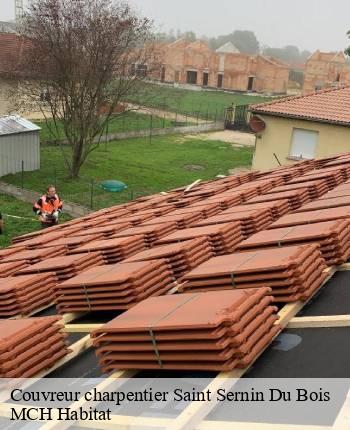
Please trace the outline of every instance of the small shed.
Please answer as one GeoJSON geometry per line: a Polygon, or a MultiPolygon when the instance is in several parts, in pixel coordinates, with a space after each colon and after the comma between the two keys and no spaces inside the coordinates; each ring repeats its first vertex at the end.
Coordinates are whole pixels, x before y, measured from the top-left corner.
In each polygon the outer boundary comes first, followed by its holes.
{"type": "Polygon", "coordinates": [[[22,171],[32,171],[40,169],[40,127],[25,119],[16,115],[0,117],[0,177],[10,174],[22,171]]]}

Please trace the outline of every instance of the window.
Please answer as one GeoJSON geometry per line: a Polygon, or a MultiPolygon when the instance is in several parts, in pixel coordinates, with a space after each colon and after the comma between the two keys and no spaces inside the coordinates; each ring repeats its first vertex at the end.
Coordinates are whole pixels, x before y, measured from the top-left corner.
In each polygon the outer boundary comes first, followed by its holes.
{"type": "Polygon", "coordinates": [[[311,159],[315,157],[316,149],[318,141],[319,135],[318,131],[313,131],[301,129],[297,129],[293,129],[291,146],[290,151],[290,157],[293,157],[307,159],[311,159]]]}
{"type": "Polygon", "coordinates": [[[187,71],[187,83],[190,84],[197,84],[197,72],[195,71],[187,71]]]}

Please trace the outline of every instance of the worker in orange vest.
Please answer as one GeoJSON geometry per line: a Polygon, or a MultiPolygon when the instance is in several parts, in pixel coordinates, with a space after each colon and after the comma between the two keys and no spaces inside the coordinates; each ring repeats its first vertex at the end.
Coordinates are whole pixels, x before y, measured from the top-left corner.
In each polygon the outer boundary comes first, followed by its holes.
{"type": "Polygon", "coordinates": [[[63,207],[63,204],[56,192],[55,186],[51,185],[47,187],[46,194],[41,197],[33,206],[33,211],[38,215],[41,222],[43,228],[51,227],[58,224],[58,219],[63,207]]]}

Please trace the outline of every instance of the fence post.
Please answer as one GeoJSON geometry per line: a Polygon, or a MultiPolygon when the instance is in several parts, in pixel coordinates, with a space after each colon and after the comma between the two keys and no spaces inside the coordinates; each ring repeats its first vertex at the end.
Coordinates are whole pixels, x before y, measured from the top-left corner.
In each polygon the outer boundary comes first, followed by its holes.
{"type": "Polygon", "coordinates": [[[216,104],[215,115],[215,124],[217,121],[217,106],[216,104]]]}
{"type": "Polygon", "coordinates": [[[164,111],[163,120],[163,124],[162,125],[164,129],[165,127],[165,118],[166,120],[165,116],[165,112],[164,111]]]}
{"type": "Polygon", "coordinates": [[[57,170],[55,166],[54,168],[54,185],[56,189],[57,187],[57,170]]]}
{"type": "Polygon", "coordinates": [[[125,113],[123,113],[122,116],[122,128],[123,130],[121,131],[125,132],[125,113]]]}
{"type": "Polygon", "coordinates": [[[94,185],[94,181],[92,178],[90,186],[90,208],[93,209],[93,199],[94,185]]]}
{"type": "Polygon", "coordinates": [[[199,120],[199,111],[197,111],[197,115],[196,118],[197,122],[197,126],[198,126],[199,120]]]}
{"type": "Polygon", "coordinates": [[[177,124],[177,116],[178,114],[176,110],[175,119],[175,123],[174,125],[176,128],[177,124]]]}
{"type": "Polygon", "coordinates": [[[152,144],[152,139],[153,123],[153,115],[151,115],[150,118],[150,128],[149,139],[149,143],[152,144]]]}
{"type": "Polygon", "coordinates": [[[24,160],[22,160],[21,165],[21,188],[24,189],[24,160]]]}

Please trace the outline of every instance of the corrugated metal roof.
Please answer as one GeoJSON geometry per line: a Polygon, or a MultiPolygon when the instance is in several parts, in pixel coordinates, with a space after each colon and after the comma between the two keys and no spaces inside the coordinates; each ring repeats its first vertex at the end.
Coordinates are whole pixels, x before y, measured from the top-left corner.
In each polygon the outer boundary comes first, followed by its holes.
{"type": "Polygon", "coordinates": [[[0,136],[4,135],[21,133],[34,131],[38,131],[42,129],[35,124],[17,115],[10,116],[0,117],[0,136]]]}

